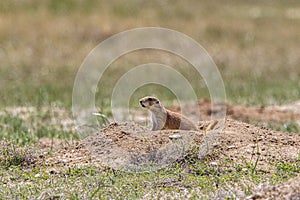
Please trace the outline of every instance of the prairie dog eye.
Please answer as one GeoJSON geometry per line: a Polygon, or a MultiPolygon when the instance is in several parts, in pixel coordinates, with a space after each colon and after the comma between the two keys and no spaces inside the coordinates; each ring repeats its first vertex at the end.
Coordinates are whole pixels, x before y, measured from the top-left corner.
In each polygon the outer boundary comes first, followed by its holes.
{"type": "Polygon", "coordinates": [[[152,98],[148,98],[149,101],[153,101],[153,99],[152,98]]]}

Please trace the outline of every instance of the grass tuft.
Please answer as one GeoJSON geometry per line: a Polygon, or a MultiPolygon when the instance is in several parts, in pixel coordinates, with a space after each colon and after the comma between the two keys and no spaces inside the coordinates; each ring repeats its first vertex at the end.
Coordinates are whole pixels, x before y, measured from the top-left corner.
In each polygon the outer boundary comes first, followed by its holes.
{"type": "Polygon", "coordinates": [[[12,143],[5,141],[1,141],[0,144],[0,166],[5,168],[6,169],[10,168],[12,166],[17,166],[19,167],[34,163],[35,159],[31,151],[25,148],[21,148],[12,143]]]}

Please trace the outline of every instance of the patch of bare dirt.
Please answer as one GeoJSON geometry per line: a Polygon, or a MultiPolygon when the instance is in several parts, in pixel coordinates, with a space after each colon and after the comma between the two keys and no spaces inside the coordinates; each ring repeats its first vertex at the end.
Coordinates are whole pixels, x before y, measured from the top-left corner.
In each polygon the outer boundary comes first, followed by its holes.
{"type": "MultiPolygon", "coordinates": [[[[300,101],[291,104],[279,106],[269,106],[265,107],[251,106],[247,106],[227,104],[224,107],[224,104],[216,104],[213,109],[211,106],[211,101],[207,100],[202,100],[195,104],[191,104],[183,106],[182,109],[192,117],[196,118],[194,115],[200,112],[200,120],[209,120],[212,114],[217,114],[222,109],[226,107],[226,113],[227,117],[240,121],[249,122],[253,121],[270,122],[296,122],[300,124],[300,101]]],[[[180,107],[177,106],[173,106],[168,109],[178,112],[180,111],[180,107]]]]}
{"type": "Polygon", "coordinates": [[[150,131],[135,123],[131,122],[124,122],[122,123],[113,123],[101,130],[97,133],[89,136],[82,141],[92,153],[94,155],[96,155],[101,162],[107,164],[112,167],[118,169],[142,170],[150,165],[155,168],[168,165],[180,157],[189,144],[193,139],[194,136],[201,137],[201,133],[193,131],[170,130],[154,131],[150,131]],[[172,139],[169,137],[180,137],[176,139],[172,139]]]}
{"type": "MultiPolygon", "coordinates": [[[[125,151],[137,153],[137,152],[141,152],[145,153],[162,148],[172,141],[168,138],[172,135],[180,133],[181,134],[193,133],[197,133],[193,131],[167,130],[157,131],[150,131],[139,125],[134,123],[126,123],[112,123],[107,127],[103,129],[99,132],[84,139],[85,144],[93,146],[99,146],[102,148],[104,147],[102,139],[105,139],[115,144],[121,148],[125,151]]],[[[196,135],[201,135],[200,133],[196,135]]]]}
{"type": "Polygon", "coordinates": [[[62,169],[66,169],[70,167],[77,167],[92,166],[101,168],[103,166],[91,153],[81,141],[73,141],[58,139],[41,138],[34,146],[36,148],[40,150],[40,154],[38,162],[35,163],[35,165],[39,165],[48,166],[48,171],[52,173],[59,173],[62,169]]]}

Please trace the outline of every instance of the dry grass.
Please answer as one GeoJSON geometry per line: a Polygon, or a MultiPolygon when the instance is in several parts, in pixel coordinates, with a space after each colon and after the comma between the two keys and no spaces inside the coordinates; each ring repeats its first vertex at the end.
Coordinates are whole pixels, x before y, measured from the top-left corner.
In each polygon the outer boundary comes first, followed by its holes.
{"type": "MultiPolygon", "coordinates": [[[[0,92],[6,94],[1,101],[1,105],[48,104],[54,102],[68,106],[71,104],[71,94],[74,79],[78,68],[87,54],[99,43],[111,35],[131,28],[149,26],[159,26],[178,30],[194,38],[207,49],[219,67],[224,79],[229,99],[234,102],[267,104],[275,102],[279,103],[299,99],[300,95],[298,90],[300,71],[299,65],[300,61],[299,56],[300,21],[296,11],[300,6],[296,1],[283,2],[277,1],[268,2],[226,1],[198,1],[192,0],[187,2],[175,1],[157,1],[145,2],[132,0],[125,3],[117,0],[110,2],[93,0],[85,2],[81,1],[62,1],[50,0],[39,2],[32,0],[2,2],[0,18],[0,51],[1,67],[0,92]],[[277,91],[267,89],[276,83],[277,91]],[[259,99],[259,102],[255,102],[255,98],[259,99]],[[255,94],[254,100],[250,98],[255,94]],[[285,91],[288,86],[290,91],[285,91]]],[[[148,60],[144,55],[137,53],[138,62],[148,60]]],[[[120,67],[112,72],[118,76],[121,72],[120,67]]],[[[118,63],[126,64],[126,57],[118,63]]],[[[209,96],[204,91],[204,95],[198,97],[209,96]]],[[[133,63],[127,62],[131,67],[133,63]]]]}

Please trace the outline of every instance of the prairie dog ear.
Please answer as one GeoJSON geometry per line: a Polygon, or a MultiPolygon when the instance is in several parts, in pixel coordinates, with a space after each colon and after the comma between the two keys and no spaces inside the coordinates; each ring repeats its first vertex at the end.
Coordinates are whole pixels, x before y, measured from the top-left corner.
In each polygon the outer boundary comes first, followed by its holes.
{"type": "Polygon", "coordinates": [[[155,104],[159,104],[160,103],[158,99],[157,101],[156,99],[155,104]]]}

